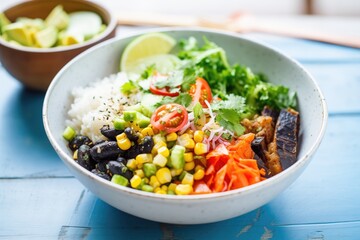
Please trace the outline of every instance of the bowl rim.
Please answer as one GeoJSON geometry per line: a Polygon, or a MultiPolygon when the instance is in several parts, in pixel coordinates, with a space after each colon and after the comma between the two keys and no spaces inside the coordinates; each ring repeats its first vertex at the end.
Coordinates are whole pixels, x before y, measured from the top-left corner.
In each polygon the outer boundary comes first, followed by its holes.
{"type": "MultiPolygon", "coordinates": [[[[39,48],[12,44],[5,40],[0,37],[0,44],[8,48],[20,51],[32,53],[53,53],[60,52],[69,51],[86,47],[92,45],[105,38],[109,35],[116,29],[117,25],[117,21],[116,16],[113,11],[113,10],[107,7],[99,2],[89,1],[82,1],[74,0],[77,2],[84,4],[90,4],[95,6],[108,14],[110,18],[108,23],[106,29],[98,35],[85,42],[71,45],[67,46],[61,46],[46,48],[39,48]]],[[[2,9],[1,8],[1,12],[4,12],[8,10],[16,7],[23,4],[31,4],[32,1],[26,0],[28,1],[22,1],[15,3],[9,5],[2,9]]]]}
{"type": "Polygon", "coordinates": [[[282,51],[259,40],[236,33],[224,30],[216,30],[208,28],[198,27],[160,27],[141,30],[107,40],[81,53],[65,65],[54,78],[47,91],[44,99],[42,116],[45,130],[50,142],[55,150],[61,157],[62,161],[66,161],[66,165],[70,164],[76,171],[80,172],[87,177],[100,183],[103,187],[112,188],[118,191],[122,191],[127,194],[137,195],[139,197],[144,197],[156,200],[167,200],[171,199],[173,201],[177,200],[181,201],[200,201],[204,199],[209,199],[228,198],[236,195],[247,194],[255,191],[258,189],[266,188],[270,185],[280,182],[299,168],[309,163],[312,156],[320,145],[326,130],[328,119],[328,110],[325,98],[317,83],[311,74],[296,60],[290,57],[282,51]],[[58,80],[69,67],[79,59],[96,50],[106,45],[109,45],[115,42],[153,32],[172,32],[170,31],[198,32],[219,34],[240,39],[263,47],[280,55],[297,66],[307,75],[318,92],[322,111],[321,128],[318,135],[310,149],[289,168],[270,178],[255,184],[241,188],[223,192],[203,194],[183,195],[166,195],[150,193],[123,186],[113,183],[95,175],[78,164],[72,159],[70,155],[63,151],[50,130],[47,116],[48,108],[48,102],[51,95],[59,81],[58,80]]]}

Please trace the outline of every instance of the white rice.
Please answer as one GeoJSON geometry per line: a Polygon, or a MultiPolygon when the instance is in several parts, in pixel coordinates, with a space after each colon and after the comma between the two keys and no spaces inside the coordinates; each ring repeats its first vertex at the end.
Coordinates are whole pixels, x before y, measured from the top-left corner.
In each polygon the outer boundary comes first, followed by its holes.
{"type": "Polygon", "coordinates": [[[85,87],[77,87],[73,89],[72,94],[74,99],[72,104],[68,113],[68,119],[66,122],[67,125],[73,127],[79,134],[87,136],[95,142],[104,138],[100,132],[100,128],[106,125],[112,125],[112,121],[122,110],[124,106],[133,105],[139,102],[140,97],[139,94],[128,96],[121,94],[120,89],[121,85],[128,81],[128,76],[124,73],[118,73],[97,81],[96,81],[85,87]]]}

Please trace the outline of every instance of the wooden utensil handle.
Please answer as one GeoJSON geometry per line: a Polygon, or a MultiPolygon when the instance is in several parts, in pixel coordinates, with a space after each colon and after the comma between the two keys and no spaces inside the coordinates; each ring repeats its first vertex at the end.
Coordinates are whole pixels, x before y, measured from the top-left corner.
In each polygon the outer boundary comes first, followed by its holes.
{"type": "Polygon", "coordinates": [[[228,21],[222,22],[218,22],[191,16],[181,15],[174,15],[155,13],[157,14],[152,13],[130,12],[125,13],[120,13],[117,18],[119,25],[139,25],[150,26],[148,25],[157,26],[183,26],[187,27],[196,26],[229,30],[239,32],[261,32],[299,38],[323,42],[357,48],[360,48],[360,37],[350,36],[342,36],[334,34],[324,33],[320,31],[315,32],[308,29],[303,29],[291,28],[287,26],[272,24],[268,24],[253,22],[249,22],[245,23],[241,21],[234,22],[228,21]]]}

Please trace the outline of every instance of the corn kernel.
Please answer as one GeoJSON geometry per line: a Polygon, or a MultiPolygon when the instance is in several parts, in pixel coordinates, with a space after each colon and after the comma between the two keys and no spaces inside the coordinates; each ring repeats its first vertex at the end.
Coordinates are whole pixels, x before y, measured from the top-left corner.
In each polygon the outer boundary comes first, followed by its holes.
{"type": "Polygon", "coordinates": [[[184,153],[184,158],[185,162],[192,162],[194,160],[193,156],[193,152],[188,152],[184,153]]]}
{"type": "Polygon", "coordinates": [[[141,177],[137,176],[139,175],[134,175],[130,180],[131,187],[133,188],[137,188],[141,183],[141,177]]]}
{"type": "Polygon", "coordinates": [[[194,132],[194,141],[198,143],[202,142],[204,139],[204,132],[200,130],[198,130],[194,132]]]}
{"type": "Polygon", "coordinates": [[[161,188],[163,190],[166,192],[168,190],[168,186],[164,185],[162,185],[161,188]]]}
{"type": "Polygon", "coordinates": [[[195,172],[199,170],[200,169],[204,170],[204,167],[200,165],[196,165],[195,170],[195,172]]]}
{"type": "Polygon", "coordinates": [[[191,143],[190,139],[191,140],[194,142],[188,133],[185,133],[179,136],[177,142],[178,140],[179,145],[184,146],[182,147],[190,146],[191,148],[191,143]]]}
{"type": "Polygon", "coordinates": [[[178,169],[171,168],[173,169],[170,170],[171,174],[172,177],[179,176],[183,171],[183,169],[182,168],[178,169]]]}
{"type": "Polygon", "coordinates": [[[194,178],[192,174],[188,173],[186,173],[181,182],[183,184],[193,185],[194,181],[194,178]]]}
{"type": "Polygon", "coordinates": [[[153,158],[152,160],[152,155],[150,154],[140,154],[136,156],[136,163],[138,166],[148,162],[152,162],[153,158]]]}
{"type": "Polygon", "coordinates": [[[189,134],[186,133],[184,134],[180,136],[179,135],[178,141],[179,145],[180,145],[184,147],[189,149],[193,149],[195,145],[194,139],[190,138],[189,134]]]}
{"type": "Polygon", "coordinates": [[[169,149],[165,146],[160,147],[157,151],[159,155],[160,154],[166,158],[169,157],[170,153],[169,149]]]}
{"type": "Polygon", "coordinates": [[[200,169],[196,170],[194,174],[193,175],[193,176],[195,180],[199,180],[203,179],[203,178],[205,174],[205,173],[204,169],[200,169]]]}
{"type": "Polygon", "coordinates": [[[152,128],[151,127],[148,127],[144,128],[142,131],[141,129],[141,134],[144,136],[153,136],[154,134],[154,132],[152,128]]]}
{"type": "Polygon", "coordinates": [[[154,164],[158,166],[163,167],[167,164],[167,158],[160,154],[158,154],[154,157],[153,162],[154,164]]]}
{"type": "Polygon", "coordinates": [[[124,150],[128,150],[131,146],[131,141],[127,138],[122,138],[124,139],[117,140],[117,144],[120,149],[126,151],[124,150]]]}
{"type": "Polygon", "coordinates": [[[207,145],[203,143],[197,143],[196,142],[194,151],[196,155],[201,155],[207,153],[208,151],[207,145]]]}
{"type": "Polygon", "coordinates": [[[168,187],[168,191],[173,191],[174,193],[177,185],[178,184],[172,183],[170,183],[168,187]]]}
{"type": "Polygon", "coordinates": [[[195,166],[195,162],[193,161],[185,163],[184,168],[185,171],[189,171],[193,170],[195,166]]]}
{"type": "Polygon", "coordinates": [[[164,167],[165,168],[161,168],[156,172],[156,176],[157,178],[160,183],[160,184],[164,184],[170,182],[171,182],[172,178],[171,173],[169,169],[164,167]]]}
{"type": "Polygon", "coordinates": [[[160,183],[156,176],[151,176],[150,178],[149,185],[153,187],[154,189],[160,186],[160,183]]]}
{"type": "Polygon", "coordinates": [[[194,137],[194,131],[193,130],[189,128],[190,129],[187,129],[185,133],[187,133],[191,139],[192,138],[194,137]]]}
{"type": "Polygon", "coordinates": [[[134,131],[139,132],[141,129],[139,125],[137,123],[133,122],[131,123],[131,127],[132,127],[134,131]]]}
{"type": "Polygon", "coordinates": [[[73,159],[76,160],[78,159],[78,149],[76,149],[73,154],[73,159]]]}
{"type": "Polygon", "coordinates": [[[126,135],[125,133],[122,133],[118,135],[117,134],[116,139],[118,141],[128,137],[126,135]]]}
{"type": "Polygon", "coordinates": [[[144,135],[143,134],[138,132],[137,134],[138,138],[138,139],[139,144],[144,137],[144,135]]]}
{"type": "Polygon", "coordinates": [[[138,169],[134,171],[136,173],[134,174],[140,177],[140,178],[144,178],[145,176],[144,171],[142,169],[138,169]]]}
{"type": "Polygon", "coordinates": [[[129,159],[127,162],[126,166],[130,169],[132,170],[136,169],[136,160],[134,159],[129,159]]]}
{"type": "Polygon", "coordinates": [[[166,141],[170,141],[168,142],[172,141],[176,141],[178,136],[174,131],[173,133],[167,134],[166,137],[166,141]]]}
{"type": "Polygon", "coordinates": [[[154,189],[154,193],[159,194],[167,194],[167,192],[160,188],[161,189],[155,190],[154,189]]]}
{"type": "Polygon", "coordinates": [[[165,137],[160,134],[157,134],[153,136],[153,140],[155,144],[156,144],[161,141],[166,142],[166,141],[165,137]]]}
{"type": "Polygon", "coordinates": [[[156,143],[155,144],[153,148],[152,147],[152,152],[150,152],[154,155],[156,155],[158,153],[158,149],[160,149],[160,148],[165,146],[165,147],[167,146],[165,142],[164,141],[160,141],[156,143]]]}
{"type": "Polygon", "coordinates": [[[180,184],[176,186],[175,193],[178,195],[187,195],[192,193],[193,191],[193,189],[191,185],[185,184],[180,184]]]}

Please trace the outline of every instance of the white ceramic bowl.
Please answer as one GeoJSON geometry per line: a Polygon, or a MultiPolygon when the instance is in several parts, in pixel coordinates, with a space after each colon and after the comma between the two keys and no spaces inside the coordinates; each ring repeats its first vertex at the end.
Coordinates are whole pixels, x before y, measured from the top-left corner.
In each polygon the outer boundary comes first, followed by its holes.
{"type": "Polygon", "coordinates": [[[97,196],[114,207],[133,215],[147,219],[166,223],[185,224],[194,224],[214,222],[227,219],[241,215],[253,210],[267,203],[294,182],[305,169],[321,141],[325,130],[328,116],[325,100],[315,81],[306,70],[295,61],[274,49],[264,45],[242,37],[237,34],[201,29],[189,29],[168,28],[154,30],[158,32],[164,32],[178,39],[193,36],[201,40],[205,36],[225,49],[231,63],[238,62],[249,67],[255,72],[265,73],[273,83],[286,85],[291,89],[297,91],[299,103],[299,110],[301,115],[300,148],[297,162],[286,170],[271,178],[256,184],[241,189],[220,193],[197,195],[182,196],[160,195],[136,190],[114,184],[94,175],[75,162],[65,140],[62,137],[62,133],[65,128],[65,119],[70,103],[69,97],[71,89],[76,86],[84,86],[93,81],[117,72],[121,54],[125,46],[133,39],[139,35],[150,31],[145,31],[131,36],[109,40],[81,54],[64,67],[56,76],[52,82],[46,94],[43,109],[43,121],[48,138],[59,156],[77,179],[97,196]]]}

